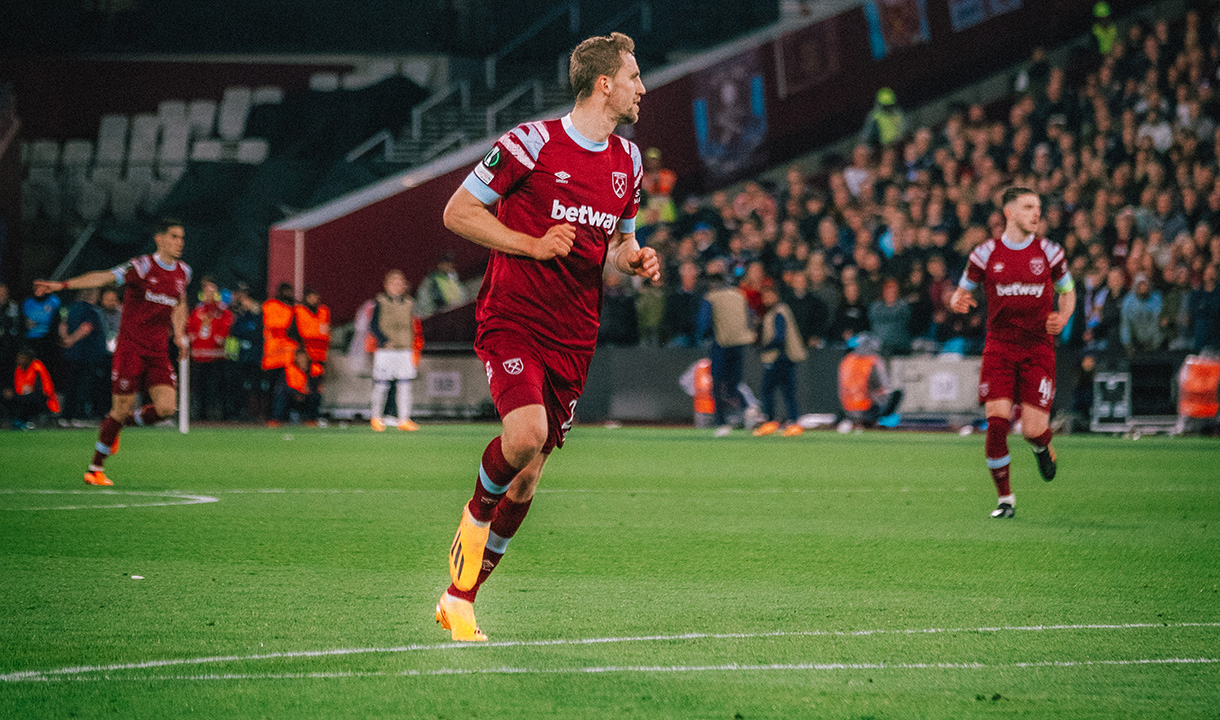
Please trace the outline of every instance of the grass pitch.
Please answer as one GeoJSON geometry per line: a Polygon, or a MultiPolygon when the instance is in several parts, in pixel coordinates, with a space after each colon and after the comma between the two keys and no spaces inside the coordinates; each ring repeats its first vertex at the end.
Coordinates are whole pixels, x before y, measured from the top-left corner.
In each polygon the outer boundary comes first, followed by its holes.
{"type": "Polygon", "coordinates": [[[347,429],[199,429],[184,437],[164,429],[129,430],[108,469],[118,484],[112,493],[80,482],[96,436],[86,431],[0,433],[0,717],[705,718],[1215,718],[1220,700],[1220,443],[1197,439],[1070,437],[1058,439],[1060,477],[1045,485],[1024,442],[1012,437],[1017,517],[1003,522],[986,517],[996,498],[982,460],[982,437],[887,433],[713,440],[707,430],[577,427],[550,461],[531,513],[475,607],[490,644],[455,646],[433,620],[433,605],[448,582],[444,558],[493,425],[429,426],[414,434],[347,429]]]}

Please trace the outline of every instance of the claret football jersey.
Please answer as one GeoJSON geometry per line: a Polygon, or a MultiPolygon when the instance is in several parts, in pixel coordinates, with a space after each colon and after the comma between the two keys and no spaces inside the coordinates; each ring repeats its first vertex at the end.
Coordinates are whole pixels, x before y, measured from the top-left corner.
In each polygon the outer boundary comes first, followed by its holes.
{"type": "Polygon", "coordinates": [[[497,202],[496,217],[509,228],[539,238],[553,225],[568,223],[575,227],[575,239],[570,255],[545,261],[492,250],[475,310],[481,334],[502,327],[523,327],[544,345],[569,351],[592,352],[596,344],[602,296],[602,274],[609,241],[616,230],[632,234],[640,198],[641,158],[637,145],[614,134],[600,144],[580,135],[567,115],[561,119],[525,123],[503,135],[462,184],[487,206],[497,202]]]}
{"type": "Polygon", "coordinates": [[[970,255],[960,286],[971,291],[981,284],[985,290],[988,308],[987,339],[1019,344],[1043,344],[1053,347],[1053,337],[1045,331],[1048,315],[1056,308],[1055,294],[1072,290],[1072,279],[1067,270],[1064,250],[1054,242],[1031,235],[1019,244],[1012,244],[1006,238],[990,239],[976,247],[970,255]]]}
{"type": "Polygon", "coordinates": [[[137,257],[111,270],[120,286],[125,286],[125,290],[118,342],[120,348],[126,345],[140,352],[167,353],[172,311],[181,301],[192,274],[189,266],[179,260],[170,265],[163,265],[156,256],[151,254],[137,257]]]}

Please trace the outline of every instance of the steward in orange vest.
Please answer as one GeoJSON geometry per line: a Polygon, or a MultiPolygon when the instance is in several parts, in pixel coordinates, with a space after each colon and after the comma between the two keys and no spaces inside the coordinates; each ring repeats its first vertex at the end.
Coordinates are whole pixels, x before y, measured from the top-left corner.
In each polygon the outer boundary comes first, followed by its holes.
{"type": "Polygon", "coordinates": [[[309,358],[315,365],[324,365],[327,359],[331,337],[330,322],[330,310],[328,306],[320,304],[320,295],[314,290],[307,288],[304,294],[304,303],[296,305],[295,310],[297,328],[309,358]]]}
{"type": "Polygon", "coordinates": [[[13,378],[13,388],[4,390],[4,396],[15,404],[15,418],[23,425],[39,414],[44,404],[51,413],[56,414],[60,413],[60,405],[49,373],[45,365],[35,357],[33,351],[27,348],[21,348],[16,357],[17,362],[13,378]]]}
{"type": "Polygon", "coordinates": [[[292,286],[287,283],[281,283],[276,292],[276,297],[268,300],[262,305],[263,323],[263,359],[262,366],[264,370],[282,369],[292,363],[294,353],[299,346],[300,334],[295,320],[294,301],[292,286]]]}
{"type": "Polygon", "coordinates": [[[876,338],[864,332],[852,338],[848,345],[854,349],[840,361],[838,373],[840,403],[847,417],[856,422],[872,425],[879,419],[893,414],[903,397],[902,389],[890,389],[888,375],[879,355],[880,341],[876,338]]]}

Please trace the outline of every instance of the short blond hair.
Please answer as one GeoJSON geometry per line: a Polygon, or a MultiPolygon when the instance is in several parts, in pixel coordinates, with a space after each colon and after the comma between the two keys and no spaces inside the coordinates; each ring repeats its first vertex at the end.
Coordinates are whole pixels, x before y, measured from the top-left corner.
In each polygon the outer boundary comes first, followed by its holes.
{"type": "Polygon", "coordinates": [[[595,36],[582,41],[571,53],[569,65],[569,80],[571,89],[577,100],[587,98],[592,94],[597,78],[603,75],[613,77],[623,65],[622,53],[634,54],[634,41],[627,35],[613,31],[609,36],[595,36]]]}

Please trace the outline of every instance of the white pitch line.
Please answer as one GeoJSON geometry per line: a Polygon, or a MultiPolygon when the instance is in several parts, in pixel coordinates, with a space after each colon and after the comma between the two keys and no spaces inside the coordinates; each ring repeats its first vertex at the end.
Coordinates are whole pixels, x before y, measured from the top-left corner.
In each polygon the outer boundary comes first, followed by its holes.
{"type": "Polygon", "coordinates": [[[1042,632],[1053,631],[1114,630],[1181,628],[1220,628],[1220,622],[1190,622],[1186,623],[1148,623],[1006,626],[967,628],[883,629],[849,631],[814,630],[808,631],[779,631],[760,633],[686,633],[682,634],[522,641],[500,641],[484,643],[468,643],[456,642],[388,647],[350,648],[172,659],[106,665],[74,666],[49,670],[18,671],[0,675],[0,682],[38,681],[50,679],[54,676],[68,676],[136,669],[232,662],[248,662],[275,659],[316,658],[378,653],[386,654],[457,649],[569,646],[622,643],[658,642],[710,639],[755,639],[789,637],[857,637],[879,635],[908,635],[954,633],[1042,632]]]}
{"type": "Polygon", "coordinates": [[[72,495],[143,496],[166,498],[173,500],[168,502],[147,502],[98,505],[72,505],[37,507],[0,507],[4,510],[33,511],[52,510],[124,509],[129,508],[175,506],[213,503],[219,502],[219,498],[198,494],[188,494],[173,490],[165,491],[90,490],[19,489],[0,489],[0,494],[8,495],[19,494],[51,495],[60,494],[72,495]]]}
{"type": "Polygon", "coordinates": [[[114,677],[69,676],[56,678],[41,677],[28,680],[42,682],[91,681],[209,681],[376,678],[397,677],[418,677],[460,675],[509,675],[598,674],[623,673],[657,674],[668,673],[869,670],[979,670],[1088,667],[1093,666],[1180,665],[1203,665],[1220,663],[1220,658],[1152,658],[1111,660],[1041,661],[1000,664],[931,662],[919,663],[803,663],[781,664],[742,664],[647,666],[583,666],[560,668],[498,667],[477,669],[459,668],[445,668],[430,670],[409,670],[398,672],[331,672],[246,674],[238,673],[166,676],[114,677]]]}

